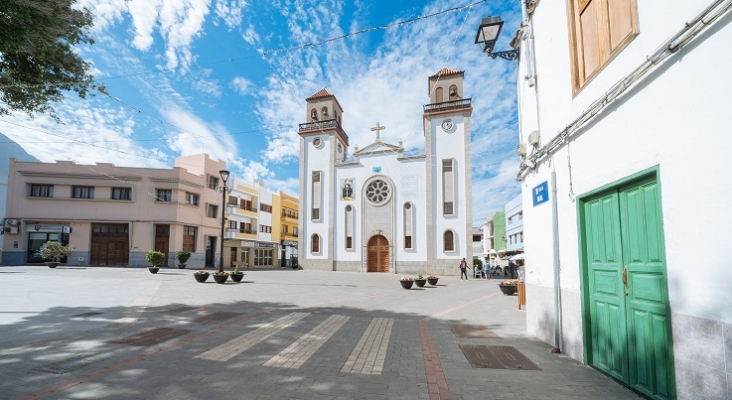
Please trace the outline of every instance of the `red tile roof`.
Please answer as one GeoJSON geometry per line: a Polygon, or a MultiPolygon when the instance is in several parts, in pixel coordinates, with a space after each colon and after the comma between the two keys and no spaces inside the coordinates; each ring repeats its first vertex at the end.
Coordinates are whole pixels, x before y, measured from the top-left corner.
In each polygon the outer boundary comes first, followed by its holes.
{"type": "Polygon", "coordinates": [[[328,91],[327,88],[324,88],[319,91],[306,99],[306,100],[310,100],[332,96],[334,95],[328,91]]]}
{"type": "Polygon", "coordinates": [[[429,77],[429,78],[433,78],[458,74],[462,74],[466,71],[460,71],[452,69],[445,67],[435,74],[429,77]]]}

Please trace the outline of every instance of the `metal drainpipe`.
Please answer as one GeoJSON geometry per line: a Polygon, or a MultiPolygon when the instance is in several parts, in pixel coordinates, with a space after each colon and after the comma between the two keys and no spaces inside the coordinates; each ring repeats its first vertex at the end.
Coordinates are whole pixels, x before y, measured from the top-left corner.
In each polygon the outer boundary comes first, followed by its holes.
{"type": "Polygon", "coordinates": [[[556,172],[552,171],[551,175],[552,195],[551,193],[552,209],[552,228],[553,250],[553,264],[554,286],[554,314],[555,318],[554,327],[554,346],[555,348],[553,352],[557,353],[561,353],[561,303],[560,280],[560,265],[559,240],[557,194],[556,177],[556,172]]]}

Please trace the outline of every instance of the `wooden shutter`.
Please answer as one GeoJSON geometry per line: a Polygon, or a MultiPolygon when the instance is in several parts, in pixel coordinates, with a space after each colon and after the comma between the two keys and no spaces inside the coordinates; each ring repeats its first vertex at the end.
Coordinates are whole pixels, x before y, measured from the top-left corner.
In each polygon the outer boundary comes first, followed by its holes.
{"type": "Polygon", "coordinates": [[[573,75],[575,92],[585,84],[589,79],[606,65],[638,33],[637,24],[637,9],[636,0],[568,0],[572,9],[571,16],[573,26],[570,30],[573,37],[573,75]]]}
{"type": "Polygon", "coordinates": [[[321,190],[322,186],[321,179],[321,171],[313,171],[312,174],[312,220],[320,220],[320,211],[322,203],[322,195],[321,190]]]}
{"type": "Polygon", "coordinates": [[[455,186],[454,171],[454,159],[443,160],[442,170],[443,172],[443,215],[454,215],[455,186]]]}

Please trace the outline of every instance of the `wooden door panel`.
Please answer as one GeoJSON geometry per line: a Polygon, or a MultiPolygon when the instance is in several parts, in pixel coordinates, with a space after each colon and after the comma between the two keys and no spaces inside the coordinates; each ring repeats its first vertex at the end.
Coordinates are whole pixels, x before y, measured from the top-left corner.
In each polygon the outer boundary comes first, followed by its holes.
{"type": "Polygon", "coordinates": [[[628,321],[628,351],[634,361],[629,364],[629,383],[633,388],[650,397],[663,399],[675,396],[670,315],[668,296],[660,207],[660,196],[658,183],[654,180],[619,189],[621,222],[623,233],[623,251],[626,265],[628,269],[628,282],[626,302],[627,313],[632,316],[628,321]]]}
{"type": "Polygon", "coordinates": [[[618,200],[617,192],[613,192],[585,203],[585,233],[588,258],[588,272],[592,341],[590,361],[594,366],[619,380],[627,380],[627,356],[624,293],[623,283],[621,279],[622,267],[622,248],[618,200]]]}

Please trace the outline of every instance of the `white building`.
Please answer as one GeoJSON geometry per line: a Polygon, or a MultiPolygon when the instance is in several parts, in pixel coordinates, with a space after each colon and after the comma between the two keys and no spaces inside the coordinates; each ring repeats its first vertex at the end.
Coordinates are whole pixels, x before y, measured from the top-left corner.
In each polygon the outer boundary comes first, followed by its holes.
{"type": "Polygon", "coordinates": [[[428,78],[429,104],[424,106],[423,122],[425,141],[425,154],[405,156],[403,146],[381,142],[379,134],[383,128],[377,123],[374,143],[362,149],[355,148],[352,159],[348,158],[349,138],[341,127],[342,108],[334,95],[324,89],[306,99],[308,122],[300,125],[301,146],[300,151],[300,265],[309,269],[400,273],[457,274],[459,260],[472,257],[470,134],[471,100],[463,95],[463,72],[445,68],[428,78]]]}
{"type": "Polygon", "coordinates": [[[724,71],[732,70],[732,0],[670,0],[662,3],[630,0],[547,0],[525,3],[519,70],[520,139],[527,152],[519,173],[523,191],[527,292],[527,326],[530,333],[560,348],[563,353],[588,364],[652,399],[732,398],[732,275],[729,264],[732,254],[727,226],[732,226],[730,166],[724,150],[732,147],[728,98],[732,90],[732,81],[724,71]]]}
{"type": "Polygon", "coordinates": [[[523,252],[524,246],[523,212],[522,201],[522,195],[519,194],[504,205],[505,216],[506,220],[505,225],[506,249],[507,253],[512,255],[523,252]]]}

